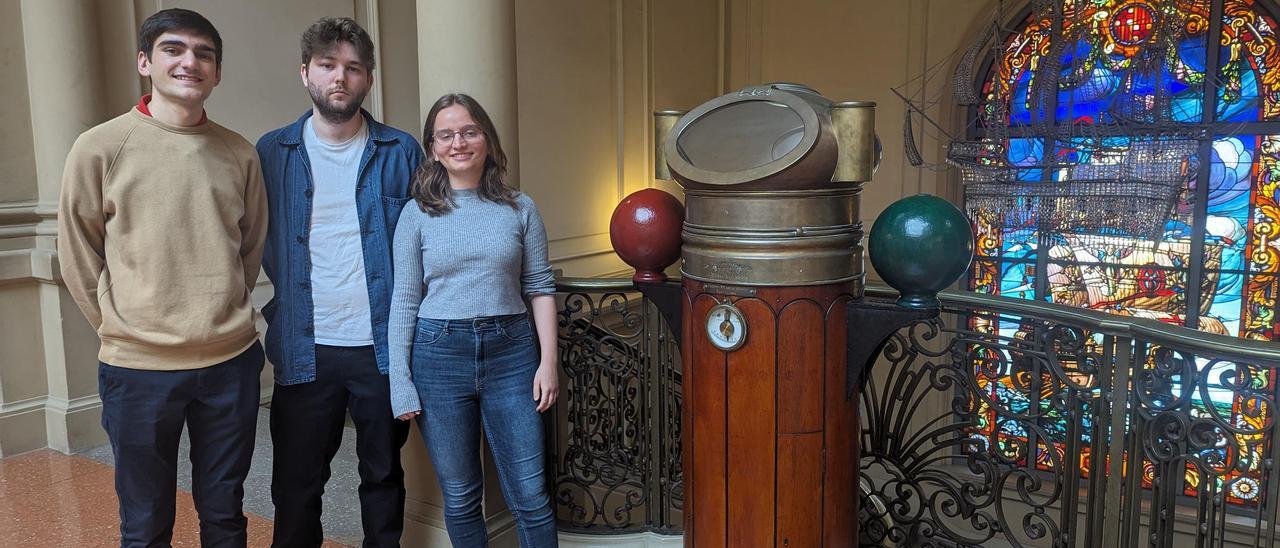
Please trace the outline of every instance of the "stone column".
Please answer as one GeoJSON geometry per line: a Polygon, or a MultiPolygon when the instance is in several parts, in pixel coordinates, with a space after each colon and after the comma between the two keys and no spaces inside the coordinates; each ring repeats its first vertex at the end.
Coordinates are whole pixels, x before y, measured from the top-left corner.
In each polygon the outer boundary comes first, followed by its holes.
{"type": "MultiPolygon", "coordinates": [[[[11,321],[37,336],[20,341],[4,341],[5,348],[23,347],[22,363],[3,363],[6,383],[34,385],[34,375],[43,376],[43,398],[36,397],[26,400],[31,403],[41,400],[47,446],[67,453],[106,442],[99,424],[100,404],[97,394],[96,356],[99,341],[62,285],[56,258],[56,211],[64,160],[78,134],[104,120],[105,83],[99,55],[102,44],[96,4],[72,0],[22,0],[20,6],[36,187],[31,212],[30,238],[21,250],[29,257],[29,271],[22,277],[8,277],[15,284],[6,291],[32,290],[30,310],[3,309],[5,322],[11,321]]],[[[11,395],[6,390],[5,404],[11,395]]]]}
{"type": "MultiPolygon", "coordinates": [[[[508,158],[509,183],[519,185],[518,155],[517,96],[515,56],[515,0],[474,0],[466,2],[447,0],[416,0],[416,10],[421,124],[434,102],[444,93],[459,92],[473,96],[485,109],[497,127],[503,148],[508,158]]],[[[404,544],[416,546],[450,546],[444,524],[442,496],[421,437],[415,427],[403,453],[407,494],[404,544]]],[[[507,507],[486,445],[477,457],[485,463],[484,514],[492,537],[491,546],[516,548],[518,544],[513,521],[507,507]]]]}

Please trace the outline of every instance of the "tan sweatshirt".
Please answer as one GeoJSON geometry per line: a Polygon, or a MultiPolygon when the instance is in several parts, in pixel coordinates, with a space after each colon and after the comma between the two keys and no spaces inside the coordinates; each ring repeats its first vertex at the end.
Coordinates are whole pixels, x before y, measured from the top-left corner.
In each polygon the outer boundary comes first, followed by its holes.
{"type": "Polygon", "coordinates": [[[135,109],[83,133],[72,147],[64,171],[59,208],[58,258],[67,289],[102,340],[98,358],[107,364],[134,369],[178,370],[199,368],[227,361],[252,345],[257,336],[250,294],[258,276],[267,227],[267,205],[259,161],[254,147],[241,136],[210,121],[194,127],[169,126],[135,109]]]}

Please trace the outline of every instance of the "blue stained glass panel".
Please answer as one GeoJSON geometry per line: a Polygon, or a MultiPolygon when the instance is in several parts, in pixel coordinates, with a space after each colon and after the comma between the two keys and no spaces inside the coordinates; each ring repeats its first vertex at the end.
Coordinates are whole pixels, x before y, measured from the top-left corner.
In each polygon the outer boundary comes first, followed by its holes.
{"type": "Polygon", "coordinates": [[[1034,298],[1034,263],[1012,262],[1001,263],[1000,295],[1027,299],[1034,298]]]}
{"type": "MultiPolygon", "coordinates": [[[[1122,97],[1154,97],[1158,86],[1167,90],[1173,120],[1180,122],[1197,122],[1202,119],[1203,77],[1205,66],[1204,35],[1200,34],[1179,41],[1174,58],[1156,74],[1136,77],[1128,80],[1122,75],[1130,62],[1121,53],[1097,54],[1089,41],[1081,40],[1063,54],[1054,117],[1060,123],[1087,124],[1109,124],[1117,122],[1111,114],[1116,99],[1122,97]]],[[[1041,113],[1031,113],[1029,96],[1033,82],[1033,71],[1026,70],[1019,73],[1011,93],[1010,118],[1011,125],[1025,125],[1041,121],[1041,113]]]]}
{"type": "Polygon", "coordinates": [[[1208,253],[1218,258],[1218,264],[1213,268],[1227,270],[1242,270],[1246,268],[1244,255],[1247,242],[1247,230],[1254,165],[1257,158],[1257,138],[1253,136],[1224,136],[1214,140],[1209,175],[1205,240],[1208,253]]]}
{"type": "Polygon", "coordinates": [[[1218,89],[1217,120],[1230,122],[1255,121],[1259,119],[1259,107],[1260,101],[1256,69],[1246,57],[1231,61],[1231,45],[1220,49],[1220,78],[1223,84],[1218,89]]]}
{"type": "Polygon", "coordinates": [[[1241,298],[1245,275],[1239,272],[1223,272],[1211,271],[1204,274],[1206,286],[1202,292],[1202,304],[1208,311],[1199,318],[1199,330],[1214,333],[1233,336],[1241,336],[1241,298]]]}
{"type": "Polygon", "coordinates": [[[1036,252],[1037,240],[1037,234],[1034,229],[1026,228],[1011,230],[1006,230],[1002,232],[1001,256],[1009,259],[1028,260],[1034,261],[1036,252]]]}

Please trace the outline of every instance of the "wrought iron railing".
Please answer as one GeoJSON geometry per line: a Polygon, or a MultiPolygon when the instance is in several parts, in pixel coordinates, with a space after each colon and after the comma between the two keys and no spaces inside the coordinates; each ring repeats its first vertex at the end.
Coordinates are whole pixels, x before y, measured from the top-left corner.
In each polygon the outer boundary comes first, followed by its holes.
{"type": "Polygon", "coordinates": [[[863,543],[880,545],[1057,546],[1275,546],[1280,479],[1276,477],[1277,425],[1275,418],[1280,344],[1201,333],[1145,319],[1127,318],[1050,304],[962,292],[943,294],[944,317],[900,330],[886,348],[863,392],[863,543]]]}
{"type": "MultiPolygon", "coordinates": [[[[1150,320],[1118,317],[1064,306],[964,292],[945,292],[943,317],[904,328],[892,338],[862,391],[862,544],[878,546],[1277,546],[1280,438],[1275,413],[1279,395],[1280,345],[1196,332],[1150,320]]],[[[648,531],[679,533],[682,503],[679,436],[680,380],[678,352],[659,313],[623,280],[565,280],[561,282],[560,335],[565,394],[551,429],[553,490],[561,529],[597,533],[648,531]]],[[[867,294],[891,297],[890,291],[873,288],[867,294]]]]}
{"type": "Polygon", "coordinates": [[[563,392],[547,430],[551,464],[548,473],[560,531],[606,534],[639,532],[680,533],[683,492],[680,447],[681,372],[679,351],[657,309],[635,290],[630,280],[566,279],[557,282],[560,356],[563,392]]]}

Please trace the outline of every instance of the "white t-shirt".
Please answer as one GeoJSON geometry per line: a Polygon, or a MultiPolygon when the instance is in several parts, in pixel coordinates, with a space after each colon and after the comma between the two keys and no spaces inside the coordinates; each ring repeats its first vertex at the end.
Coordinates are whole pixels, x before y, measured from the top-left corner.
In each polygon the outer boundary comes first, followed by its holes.
{"type": "Polygon", "coordinates": [[[310,117],[304,123],[303,138],[314,184],[310,236],[311,278],[315,343],[334,346],[364,346],[373,344],[369,297],[363,260],[361,233],[356,202],[356,190],[359,166],[368,138],[367,126],[363,122],[358,133],[346,142],[334,144],[323,142],[316,134],[310,117]]]}

